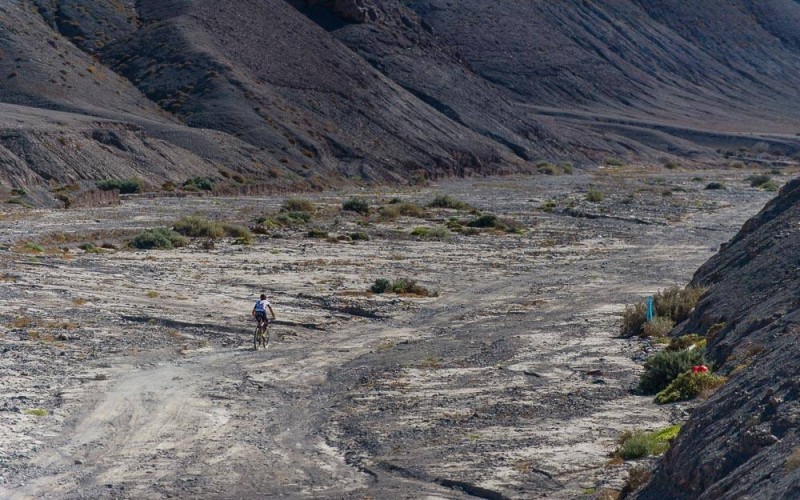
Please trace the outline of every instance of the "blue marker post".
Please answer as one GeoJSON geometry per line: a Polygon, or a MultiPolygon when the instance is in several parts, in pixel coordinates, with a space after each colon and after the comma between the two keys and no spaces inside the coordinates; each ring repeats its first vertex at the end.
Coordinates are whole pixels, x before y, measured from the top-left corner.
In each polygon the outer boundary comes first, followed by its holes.
{"type": "Polygon", "coordinates": [[[654,318],[654,313],[653,300],[652,296],[648,296],[647,301],[646,317],[646,321],[649,322],[653,320],[654,318]]]}

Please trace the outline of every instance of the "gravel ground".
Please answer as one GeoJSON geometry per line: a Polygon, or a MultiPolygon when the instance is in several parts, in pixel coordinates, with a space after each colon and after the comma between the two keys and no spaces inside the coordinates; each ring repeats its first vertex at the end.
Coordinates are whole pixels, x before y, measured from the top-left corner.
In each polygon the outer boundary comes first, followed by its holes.
{"type": "Polygon", "coordinates": [[[515,220],[526,230],[518,234],[490,230],[430,240],[409,235],[412,229],[474,219],[468,211],[429,209],[424,217],[383,220],[338,210],[350,192],[313,196],[318,212],[313,223],[334,236],[366,231],[371,240],[350,242],[306,238],[307,228],[271,230],[247,245],[197,239],[177,250],[131,251],[120,243],[143,228],[165,226],[190,213],[244,224],[281,206],[281,198],[132,199],[109,209],[34,211],[9,206],[0,215],[0,375],[0,496],[15,498],[116,498],[296,496],[314,498],[392,497],[575,498],[622,486],[629,466],[608,460],[621,431],[663,427],[684,417],[690,406],[659,407],[632,392],[643,359],[653,346],[638,340],[617,338],[622,307],[668,285],[686,283],[697,268],[773,195],[748,186],[746,169],[673,170],[618,167],[577,175],[464,179],[409,191],[356,193],[376,205],[394,197],[422,204],[445,192],[483,211],[515,220]],[[252,352],[250,308],[260,290],[267,290],[278,316],[269,349],[252,352]],[[414,277],[432,296],[366,293],[376,278],[414,277]],[[77,248],[86,239],[119,247],[92,253],[77,248]],[[601,202],[585,201],[590,186],[605,195],[601,202]],[[703,190],[710,180],[726,182],[727,190],[703,190]]]}

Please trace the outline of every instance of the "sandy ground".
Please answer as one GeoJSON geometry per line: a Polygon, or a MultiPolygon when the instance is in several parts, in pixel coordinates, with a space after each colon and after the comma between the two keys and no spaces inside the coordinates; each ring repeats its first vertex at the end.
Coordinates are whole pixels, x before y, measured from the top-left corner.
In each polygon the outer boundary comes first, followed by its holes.
{"type": "Polygon", "coordinates": [[[210,250],[198,239],[180,250],[83,252],[68,237],[59,242],[54,233],[103,235],[166,225],[188,213],[243,222],[279,208],[282,198],[131,199],[120,207],[70,211],[27,211],[10,208],[0,216],[0,375],[0,496],[4,498],[244,498],[279,496],[315,498],[539,498],[575,498],[621,487],[630,463],[618,464],[608,459],[622,430],[659,428],[684,418],[690,406],[659,406],[631,392],[650,344],[617,337],[622,307],[668,285],[686,283],[697,268],[772,196],[743,182],[748,170],[679,170],[619,168],[583,175],[458,180],[412,191],[359,193],[372,201],[397,197],[422,203],[446,192],[480,209],[518,220],[528,229],[522,234],[455,234],[443,240],[421,240],[408,234],[414,227],[439,225],[451,218],[470,219],[468,212],[430,210],[425,220],[405,217],[383,222],[338,212],[343,195],[316,196],[320,224],[332,234],[369,233],[372,240],[349,243],[306,238],[305,229],[277,231],[277,237],[259,236],[251,247],[218,240],[210,250]],[[262,288],[272,298],[278,316],[269,349],[253,352],[249,311],[262,288]],[[365,294],[371,283],[380,278],[412,277],[439,295],[432,297],[365,294]],[[584,201],[590,185],[607,194],[600,204],[584,201]],[[709,179],[726,181],[727,191],[703,190],[709,179]],[[41,254],[24,242],[45,242],[41,254]],[[549,200],[558,207],[553,213],[540,209],[549,200]]]}

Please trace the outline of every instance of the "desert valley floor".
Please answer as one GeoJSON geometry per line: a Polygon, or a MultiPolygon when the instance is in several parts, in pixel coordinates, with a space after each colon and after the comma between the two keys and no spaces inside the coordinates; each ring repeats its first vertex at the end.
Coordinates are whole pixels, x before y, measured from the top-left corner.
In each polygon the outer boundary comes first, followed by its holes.
{"type": "Polygon", "coordinates": [[[259,217],[277,215],[285,197],[131,197],[115,208],[36,211],[8,205],[0,214],[0,494],[4,498],[119,498],[300,496],[310,498],[538,498],[572,498],[622,486],[630,464],[609,459],[621,431],[660,428],[685,418],[692,405],[660,406],[632,392],[645,355],[654,347],[644,340],[619,338],[619,317],[623,307],[667,286],[687,284],[694,271],[774,195],[749,184],[753,168],[604,167],[591,173],[459,179],[415,189],[303,195],[317,206],[308,225],[270,228],[246,246],[229,239],[192,239],[186,247],[170,250],[131,250],[122,243],[142,229],[168,226],[187,214],[252,226],[259,217]],[[277,316],[268,350],[253,351],[250,308],[262,289],[271,297],[277,316]],[[426,207],[414,216],[383,216],[374,209],[402,202],[423,207],[441,193],[470,204],[474,211],[426,207]],[[411,278],[430,292],[429,296],[369,293],[378,278],[411,278]],[[477,212],[495,214],[523,230],[450,230],[478,217],[477,212]],[[374,211],[369,217],[341,210],[342,202],[353,195],[368,200],[374,211]],[[727,189],[705,189],[711,181],[727,189]]]}

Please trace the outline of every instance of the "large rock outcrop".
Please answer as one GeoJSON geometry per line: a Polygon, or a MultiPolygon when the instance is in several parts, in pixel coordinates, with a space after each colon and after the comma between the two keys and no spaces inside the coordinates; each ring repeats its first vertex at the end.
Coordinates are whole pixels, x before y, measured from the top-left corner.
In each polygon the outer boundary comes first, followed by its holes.
{"type": "Polygon", "coordinates": [[[719,371],[730,375],[729,381],[693,413],[671,450],[666,454],[651,483],[639,494],[639,498],[798,498],[800,492],[800,334],[800,178],[791,182],[714,257],[696,273],[693,282],[710,288],[692,316],[677,333],[704,332],[709,338],[708,352],[719,371]]]}

